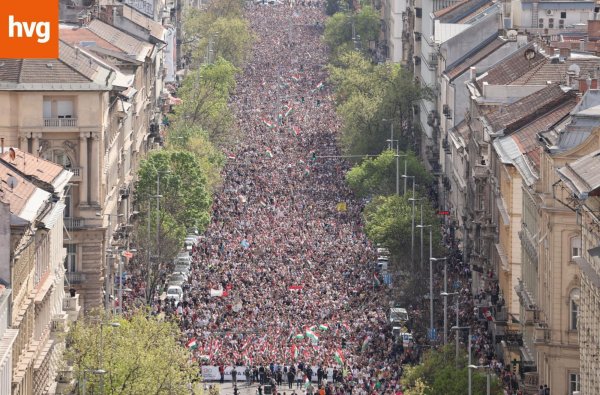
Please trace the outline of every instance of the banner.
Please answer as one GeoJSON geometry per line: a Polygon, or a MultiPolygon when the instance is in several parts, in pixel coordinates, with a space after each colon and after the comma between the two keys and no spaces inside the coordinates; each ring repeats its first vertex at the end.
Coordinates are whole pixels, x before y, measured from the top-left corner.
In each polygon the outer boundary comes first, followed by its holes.
{"type": "MultiPolygon", "coordinates": [[[[203,381],[209,382],[210,381],[220,381],[219,366],[206,365],[208,366],[201,366],[202,377],[203,381]]],[[[237,376],[237,380],[238,382],[247,380],[244,374],[246,367],[244,366],[236,366],[237,376]]],[[[232,381],[231,372],[233,369],[232,365],[225,367],[224,381],[232,381]]],[[[331,382],[333,381],[333,368],[326,368],[327,376],[327,380],[331,382]]],[[[318,380],[317,374],[318,366],[312,366],[313,373],[312,378],[312,382],[317,382],[318,380]]],[[[284,374],[284,383],[287,383],[287,378],[284,374]]],[[[267,369],[269,367],[264,367],[267,369]]],[[[294,378],[294,383],[296,381],[294,378]]]]}

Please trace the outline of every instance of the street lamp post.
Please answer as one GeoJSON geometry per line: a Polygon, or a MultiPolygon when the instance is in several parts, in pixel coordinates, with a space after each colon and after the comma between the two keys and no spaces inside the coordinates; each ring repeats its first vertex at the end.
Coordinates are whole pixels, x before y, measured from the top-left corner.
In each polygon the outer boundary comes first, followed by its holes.
{"type": "MultiPolygon", "coordinates": [[[[468,330],[468,344],[467,348],[468,352],[468,366],[472,366],[471,355],[471,339],[472,335],[471,332],[471,328],[470,326],[466,327],[463,327],[455,326],[450,329],[457,331],[460,330],[468,330]]],[[[468,395],[472,395],[472,372],[470,368],[468,370],[468,395]]],[[[457,333],[457,337],[458,339],[458,335],[457,333]]],[[[457,355],[457,359],[458,361],[458,357],[457,355]]]]}
{"type": "Polygon", "coordinates": [[[414,204],[415,200],[415,176],[402,175],[402,176],[405,180],[410,177],[413,181],[412,188],[412,198],[409,199],[409,201],[412,201],[412,212],[411,233],[411,263],[414,264],[414,234],[415,222],[414,224],[415,218],[415,208],[414,204]]]}
{"type": "MultiPolygon", "coordinates": [[[[436,262],[443,261],[444,263],[444,289],[443,293],[447,293],[447,259],[448,258],[445,257],[441,258],[431,258],[429,259],[436,262]]],[[[444,340],[444,345],[448,344],[447,343],[447,318],[448,320],[447,313],[447,297],[448,296],[444,297],[444,332],[443,336],[444,340]]]]}
{"type": "Polygon", "coordinates": [[[469,365],[468,367],[470,372],[472,368],[473,369],[485,369],[486,371],[486,394],[489,395],[491,394],[491,376],[490,372],[491,366],[487,365],[469,365]]]}
{"type": "MultiPolygon", "coordinates": [[[[448,344],[447,343],[447,317],[448,319],[447,310],[447,297],[450,296],[457,295],[458,295],[458,292],[455,292],[449,293],[445,291],[440,294],[440,295],[444,297],[444,306],[445,310],[444,315],[444,345],[448,344]]],[[[456,301],[456,326],[458,327],[459,323],[458,322],[458,296],[457,296],[456,301]]],[[[456,341],[456,349],[458,353],[458,341],[456,341]]],[[[456,340],[458,340],[458,338],[456,335],[456,340]]]]}
{"type": "MultiPolygon", "coordinates": [[[[100,325],[100,339],[99,360],[100,370],[102,370],[103,366],[103,327],[106,326],[116,327],[120,327],[120,323],[116,322],[105,323],[101,322],[100,325]]],[[[101,374],[100,379],[101,394],[104,394],[104,376],[102,375],[101,374]]]]}
{"type": "MultiPolygon", "coordinates": [[[[106,261],[107,271],[105,277],[105,310],[109,311],[110,305],[110,297],[113,296],[111,283],[112,273],[112,256],[111,258],[111,262],[108,262],[109,258],[107,253],[106,257],[107,257],[106,261]]],[[[107,246],[105,251],[112,254],[112,250],[109,248],[110,244],[110,240],[112,236],[112,217],[119,218],[125,216],[122,214],[116,214],[104,213],[96,212],[95,215],[99,217],[108,217],[108,224],[106,240],[106,244],[107,246]]]]}
{"type": "Polygon", "coordinates": [[[82,391],[82,395],[86,395],[86,375],[88,372],[93,374],[95,375],[99,375],[103,378],[103,375],[107,373],[105,370],[99,369],[84,369],[83,372],[82,391]]]}

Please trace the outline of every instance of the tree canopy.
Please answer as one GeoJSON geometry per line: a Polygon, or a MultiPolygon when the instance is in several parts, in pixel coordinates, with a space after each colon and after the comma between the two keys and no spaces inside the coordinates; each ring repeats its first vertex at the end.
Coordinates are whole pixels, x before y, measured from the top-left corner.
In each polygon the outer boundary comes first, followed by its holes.
{"type": "Polygon", "coordinates": [[[414,108],[419,100],[430,96],[430,90],[422,87],[414,81],[410,73],[397,64],[385,64],[375,65],[357,51],[348,51],[339,56],[329,67],[331,83],[335,86],[337,112],[343,122],[340,144],[346,154],[359,155],[380,153],[385,147],[390,135],[391,122],[394,128],[394,139],[398,139],[401,149],[411,148],[413,143],[413,122],[414,108]]]}
{"type": "MultiPolygon", "coordinates": [[[[346,13],[338,12],[329,17],[325,24],[324,41],[334,54],[339,53],[336,49],[349,43],[354,47],[353,38],[353,25],[354,27],[354,38],[358,40],[360,36],[359,48],[365,51],[369,49],[369,45],[372,41],[376,42],[379,36],[380,30],[380,15],[370,6],[364,6],[357,12],[350,12],[346,13]]],[[[333,9],[337,5],[328,6],[333,9]]]]}
{"type": "Polygon", "coordinates": [[[198,377],[198,369],[190,361],[190,353],[179,342],[180,330],[174,322],[162,321],[149,316],[142,309],[127,319],[120,317],[112,317],[104,315],[89,315],[73,324],[68,335],[68,348],[65,353],[65,358],[73,362],[74,373],[80,387],[85,386],[86,393],[127,394],[152,394],[189,395],[191,390],[187,387],[198,377]],[[101,369],[107,373],[101,375],[92,373],[101,369]],[[102,381],[104,388],[100,389],[102,381]]]}
{"type": "MultiPolygon", "coordinates": [[[[346,175],[346,179],[351,189],[360,197],[379,195],[390,195],[395,194],[396,188],[396,152],[388,149],[375,158],[368,158],[353,167],[346,175]]],[[[407,175],[415,175],[415,182],[419,191],[423,192],[433,179],[431,175],[423,166],[412,152],[408,151],[406,152],[399,152],[399,168],[400,174],[404,174],[404,163],[406,160],[406,165],[407,175]]],[[[407,193],[411,189],[412,180],[407,180],[407,193]]],[[[403,188],[404,180],[400,178],[400,190],[403,194],[403,188]]]]}
{"type": "MultiPolygon", "coordinates": [[[[460,368],[456,368],[455,354],[452,346],[447,346],[439,351],[433,350],[429,350],[425,352],[422,364],[406,367],[401,380],[402,384],[407,388],[407,393],[411,393],[427,395],[441,394],[450,395],[464,395],[468,386],[468,369],[466,366],[466,356],[464,352],[460,356],[459,364],[460,368]]],[[[486,378],[485,374],[478,371],[474,371],[472,377],[472,386],[474,394],[482,394],[486,393],[486,378]]],[[[491,394],[496,395],[501,395],[503,392],[495,376],[491,383],[491,394]]]]}
{"type": "MultiPolygon", "coordinates": [[[[376,196],[365,206],[364,215],[366,223],[365,228],[370,241],[386,246],[392,255],[399,258],[406,263],[410,263],[407,254],[411,249],[411,231],[413,215],[412,204],[409,200],[410,194],[404,195],[376,196]]],[[[433,207],[427,199],[423,199],[423,222],[425,226],[431,225],[433,230],[433,244],[436,253],[439,246],[439,220],[433,207]]],[[[415,202],[415,224],[420,224],[420,202],[415,202]]],[[[429,232],[425,232],[424,242],[428,244],[429,232]]],[[[419,249],[415,247],[415,260],[419,258],[419,249]]],[[[428,248],[424,248],[424,254],[428,257],[428,248]]],[[[420,198],[417,193],[416,198],[420,198]]]]}

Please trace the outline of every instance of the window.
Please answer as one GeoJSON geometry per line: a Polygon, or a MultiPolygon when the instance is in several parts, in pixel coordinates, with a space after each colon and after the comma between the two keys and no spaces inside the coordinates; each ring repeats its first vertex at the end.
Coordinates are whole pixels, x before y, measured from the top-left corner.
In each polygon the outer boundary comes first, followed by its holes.
{"type": "Polygon", "coordinates": [[[562,11],[560,14],[560,18],[562,19],[566,19],[567,18],[567,14],[566,11],[562,11]]]}
{"type": "Polygon", "coordinates": [[[60,149],[52,149],[47,151],[42,154],[43,159],[53,162],[62,166],[67,169],[72,167],[72,163],[69,157],[64,150],[60,149]]]}
{"type": "Polygon", "coordinates": [[[76,272],[77,270],[77,248],[76,244],[67,244],[65,245],[67,252],[67,254],[65,259],[64,266],[67,272],[76,272]]]}
{"type": "Polygon", "coordinates": [[[577,287],[570,291],[569,304],[570,313],[569,322],[569,330],[578,330],[578,317],[579,309],[580,291],[577,287]]]}
{"type": "Polygon", "coordinates": [[[56,98],[51,98],[45,97],[43,103],[43,117],[46,119],[54,118],[67,119],[74,118],[74,99],[66,97],[56,98]]]}
{"type": "Polygon", "coordinates": [[[569,394],[571,395],[576,391],[580,391],[580,377],[579,373],[569,373],[569,394]]]}
{"type": "Polygon", "coordinates": [[[565,27],[565,23],[564,19],[560,19],[559,22],[559,27],[560,29],[564,29],[565,27]]]}
{"type": "Polygon", "coordinates": [[[570,239],[571,249],[571,258],[577,257],[581,256],[581,237],[574,237],[570,239]]]}
{"type": "Polygon", "coordinates": [[[64,200],[65,207],[63,213],[63,217],[66,218],[71,218],[73,213],[72,206],[72,190],[71,186],[68,186],[65,193],[64,200]]]}
{"type": "Polygon", "coordinates": [[[415,16],[418,18],[422,18],[422,8],[417,8],[419,7],[415,8],[415,16]]]}
{"type": "Polygon", "coordinates": [[[548,21],[548,28],[554,28],[554,18],[549,18],[548,21]]]}
{"type": "Polygon", "coordinates": [[[540,18],[538,22],[538,28],[544,28],[544,19],[540,18]]]}

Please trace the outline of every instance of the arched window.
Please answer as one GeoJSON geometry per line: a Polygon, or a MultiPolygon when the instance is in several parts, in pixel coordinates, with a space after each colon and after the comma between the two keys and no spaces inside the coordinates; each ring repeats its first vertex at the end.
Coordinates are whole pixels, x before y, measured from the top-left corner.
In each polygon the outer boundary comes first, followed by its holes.
{"type": "Polygon", "coordinates": [[[569,314],[570,312],[569,321],[569,330],[578,330],[578,318],[579,310],[580,296],[580,292],[579,288],[575,288],[570,291],[569,297],[569,314]]]}
{"type": "Polygon", "coordinates": [[[43,153],[42,157],[47,160],[53,162],[62,166],[67,169],[72,168],[72,162],[68,155],[66,154],[64,150],[60,149],[50,149],[43,153]]]}

